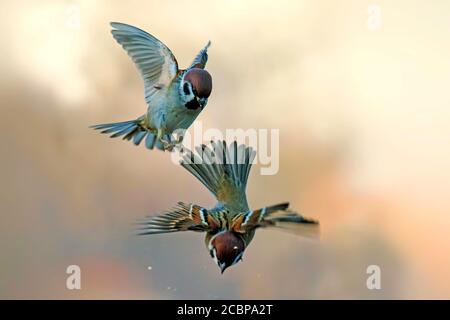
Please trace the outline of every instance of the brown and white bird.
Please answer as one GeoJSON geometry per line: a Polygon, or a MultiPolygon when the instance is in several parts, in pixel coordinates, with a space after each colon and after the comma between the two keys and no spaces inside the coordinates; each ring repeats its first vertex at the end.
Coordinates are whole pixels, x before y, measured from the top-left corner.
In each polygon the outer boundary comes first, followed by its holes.
{"type": "Polygon", "coordinates": [[[143,30],[127,24],[112,22],[112,35],[121,46],[125,49],[136,65],[144,82],[145,100],[148,106],[147,113],[134,120],[114,123],[94,125],[93,128],[99,130],[105,134],[112,134],[111,137],[122,137],[126,140],[132,140],[135,145],[139,145],[145,138],[145,144],[147,148],[152,149],[156,146],[159,150],[172,150],[174,146],[182,141],[184,135],[180,134],[176,138],[171,134],[188,129],[206,105],[212,89],[212,76],[204,69],[208,58],[207,52],[210,42],[199,52],[190,66],[185,70],[179,70],[177,61],[169,48],[156,38],[143,30]]]}
{"type": "Polygon", "coordinates": [[[181,165],[197,178],[216,198],[218,202],[213,208],[207,209],[198,205],[179,202],[177,206],[172,209],[157,216],[149,217],[139,223],[139,235],[147,235],[185,231],[206,232],[205,243],[210,254],[222,271],[242,260],[243,253],[250,243],[257,229],[262,228],[277,228],[283,230],[290,231],[303,236],[316,236],[318,232],[318,222],[304,217],[296,212],[288,209],[290,203],[282,203],[255,210],[251,210],[248,205],[246,195],[246,186],[251,166],[255,156],[255,151],[250,147],[239,145],[235,142],[227,146],[226,142],[211,142],[210,148],[204,145],[196,148],[197,154],[188,150],[183,155],[181,165]]]}

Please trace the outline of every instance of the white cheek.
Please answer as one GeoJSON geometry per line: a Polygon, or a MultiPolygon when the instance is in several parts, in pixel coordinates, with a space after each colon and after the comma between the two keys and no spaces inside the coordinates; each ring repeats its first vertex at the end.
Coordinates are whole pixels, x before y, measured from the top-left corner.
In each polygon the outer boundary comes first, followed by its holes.
{"type": "Polygon", "coordinates": [[[188,102],[194,99],[195,97],[193,93],[192,94],[192,89],[190,86],[189,89],[189,93],[190,94],[186,95],[183,88],[185,83],[183,80],[180,84],[179,93],[183,102],[188,102]]]}
{"type": "Polygon", "coordinates": [[[191,93],[188,95],[184,95],[184,99],[186,102],[191,101],[196,97],[191,93]]]}
{"type": "Polygon", "coordinates": [[[213,249],[212,240],[214,239],[214,235],[209,242],[208,245],[208,250],[212,250],[213,249]]]}
{"type": "Polygon", "coordinates": [[[213,258],[216,264],[219,265],[219,262],[217,256],[216,251],[217,250],[213,249],[213,258]]]}

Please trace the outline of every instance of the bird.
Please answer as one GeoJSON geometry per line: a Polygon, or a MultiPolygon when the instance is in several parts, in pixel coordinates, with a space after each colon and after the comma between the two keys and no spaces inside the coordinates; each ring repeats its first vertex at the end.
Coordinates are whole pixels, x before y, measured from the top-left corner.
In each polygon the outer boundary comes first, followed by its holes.
{"type": "Polygon", "coordinates": [[[257,229],[272,228],[289,231],[302,236],[316,238],[319,233],[319,222],[303,216],[295,211],[289,209],[289,203],[285,202],[254,210],[249,208],[246,195],[246,186],[251,167],[256,154],[252,147],[240,144],[235,141],[229,144],[224,141],[211,141],[209,146],[203,144],[196,147],[194,152],[186,148],[180,151],[181,158],[180,165],[198,179],[216,198],[217,204],[209,209],[199,205],[191,203],[180,202],[174,207],[157,215],[150,216],[137,221],[136,234],[141,235],[161,234],[186,231],[204,232],[206,248],[222,273],[228,268],[242,260],[244,252],[252,240],[257,229]]]}
{"type": "Polygon", "coordinates": [[[149,149],[167,150],[172,151],[175,146],[181,144],[183,137],[183,132],[187,130],[205,107],[212,90],[212,76],[205,69],[208,58],[208,49],[211,44],[210,40],[197,55],[187,69],[179,70],[176,58],[168,47],[154,36],[134,26],[117,22],[111,22],[111,32],[114,39],[124,48],[135,64],[144,82],[145,101],[148,107],[146,113],[134,120],[113,123],[99,124],[91,126],[94,130],[99,130],[104,134],[111,134],[112,138],[121,137],[125,140],[131,140],[135,145],[139,145],[145,138],[145,146],[149,149]]]}

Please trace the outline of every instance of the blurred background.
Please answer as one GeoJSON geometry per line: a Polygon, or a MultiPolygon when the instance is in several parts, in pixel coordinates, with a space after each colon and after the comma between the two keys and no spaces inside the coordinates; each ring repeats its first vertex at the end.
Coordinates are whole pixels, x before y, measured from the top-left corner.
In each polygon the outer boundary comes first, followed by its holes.
{"type": "Polygon", "coordinates": [[[245,299],[450,298],[450,147],[450,39],[450,2],[446,1],[244,1],[15,1],[1,1],[0,17],[2,47],[0,63],[1,184],[0,219],[0,298],[127,299],[245,299]],[[321,241],[310,241],[269,229],[257,233],[242,262],[221,275],[204,246],[202,234],[188,233],[139,238],[131,235],[133,220],[169,208],[179,200],[210,206],[215,201],[205,188],[184,170],[171,162],[169,153],[153,151],[101,135],[87,128],[92,124],[133,119],[145,112],[143,86],[133,63],[110,35],[109,21],[119,21],[135,25],[159,37],[173,51],[181,67],[187,67],[209,38],[212,42],[207,70],[213,75],[214,88],[207,107],[198,119],[205,128],[233,128],[280,129],[280,169],[278,175],[262,176],[253,168],[248,187],[249,203],[254,208],[289,200],[293,208],[321,221],[321,241]],[[66,290],[66,267],[73,264],[81,266],[81,290],[66,290]],[[381,290],[366,289],[366,267],[377,264],[381,269],[381,290]]]}

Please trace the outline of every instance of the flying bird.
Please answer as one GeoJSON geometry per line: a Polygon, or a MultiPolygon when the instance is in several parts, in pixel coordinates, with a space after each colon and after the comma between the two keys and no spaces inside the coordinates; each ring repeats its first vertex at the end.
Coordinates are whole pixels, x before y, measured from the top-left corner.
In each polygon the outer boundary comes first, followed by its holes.
{"type": "Polygon", "coordinates": [[[148,107],[146,113],[134,120],[114,123],[102,124],[91,126],[97,130],[101,130],[101,133],[110,134],[112,138],[121,137],[125,140],[132,140],[135,145],[139,145],[145,138],[145,146],[150,149],[156,148],[171,151],[173,147],[182,142],[183,138],[181,131],[188,129],[206,105],[212,89],[212,78],[208,71],[204,70],[208,59],[207,51],[210,46],[210,42],[199,52],[189,67],[184,70],[179,70],[176,58],[167,46],[150,34],[138,28],[124,23],[112,22],[112,34],[114,38],[125,50],[136,65],[144,82],[145,101],[148,107]],[[173,133],[180,133],[177,137],[173,137],[173,133]]]}
{"type": "Polygon", "coordinates": [[[202,145],[196,148],[196,153],[186,149],[182,154],[181,165],[199,180],[217,199],[217,203],[213,208],[208,209],[195,204],[179,202],[177,206],[170,210],[155,216],[147,217],[138,223],[138,235],[148,235],[186,231],[205,232],[205,243],[210,255],[219,267],[222,273],[229,267],[241,261],[244,252],[250,243],[257,229],[264,228],[275,228],[293,232],[299,235],[310,237],[318,236],[318,221],[304,217],[296,212],[289,209],[289,203],[282,203],[255,210],[249,208],[246,195],[246,187],[249,174],[256,152],[250,147],[234,142],[228,145],[224,141],[212,142],[210,146],[202,145]]]}

